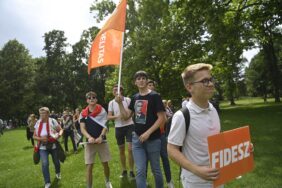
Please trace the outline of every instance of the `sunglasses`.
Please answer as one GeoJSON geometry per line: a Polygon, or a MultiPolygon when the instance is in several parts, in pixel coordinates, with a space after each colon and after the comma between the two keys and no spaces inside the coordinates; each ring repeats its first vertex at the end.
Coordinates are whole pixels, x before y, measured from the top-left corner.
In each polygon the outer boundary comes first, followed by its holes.
{"type": "Polygon", "coordinates": [[[96,99],[96,97],[94,96],[90,96],[86,98],[90,100],[91,99],[96,99]]]}

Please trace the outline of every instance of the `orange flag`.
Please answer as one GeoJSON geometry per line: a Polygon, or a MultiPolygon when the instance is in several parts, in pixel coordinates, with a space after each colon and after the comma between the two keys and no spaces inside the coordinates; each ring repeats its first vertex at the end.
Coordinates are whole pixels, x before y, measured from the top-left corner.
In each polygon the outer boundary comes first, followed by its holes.
{"type": "Polygon", "coordinates": [[[126,9],[126,0],[122,0],[115,10],[111,16],[97,35],[92,44],[90,54],[88,65],[88,75],[92,69],[103,66],[112,65],[120,65],[121,51],[123,47],[123,33],[125,29],[126,9]]]}

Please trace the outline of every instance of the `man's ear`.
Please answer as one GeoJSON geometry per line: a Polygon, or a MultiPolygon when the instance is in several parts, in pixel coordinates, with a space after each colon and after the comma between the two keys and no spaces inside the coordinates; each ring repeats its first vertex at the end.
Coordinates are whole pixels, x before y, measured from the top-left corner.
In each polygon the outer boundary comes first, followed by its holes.
{"type": "Polygon", "coordinates": [[[185,88],[190,94],[192,90],[192,84],[188,83],[185,85],[185,88]]]}

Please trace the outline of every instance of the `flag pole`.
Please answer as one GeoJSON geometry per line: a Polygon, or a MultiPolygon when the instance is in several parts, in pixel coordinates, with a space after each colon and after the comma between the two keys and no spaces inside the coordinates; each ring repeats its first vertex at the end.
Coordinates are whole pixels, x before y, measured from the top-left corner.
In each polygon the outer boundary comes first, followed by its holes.
{"type": "Polygon", "coordinates": [[[120,61],[119,70],[118,85],[118,95],[120,95],[120,89],[121,81],[121,77],[122,63],[122,59],[123,55],[122,57],[123,53],[124,39],[124,32],[122,32],[122,44],[120,54],[120,61]]]}

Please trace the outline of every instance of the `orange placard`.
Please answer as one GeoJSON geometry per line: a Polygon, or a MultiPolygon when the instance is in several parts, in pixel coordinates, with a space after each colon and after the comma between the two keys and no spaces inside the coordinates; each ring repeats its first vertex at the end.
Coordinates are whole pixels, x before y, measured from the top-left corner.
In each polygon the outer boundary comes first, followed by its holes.
{"type": "Polygon", "coordinates": [[[239,128],[228,131],[215,135],[208,137],[208,143],[210,163],[211,167],[219,169],[220,174],[219,179],[214,181],[214,187],[221,185],[241,175],[250,171],[254,168],[253,153],[249,153],[250,143],[251,143],[250,136],[249,126],[245,126],[240,128],[239,128]]]}

